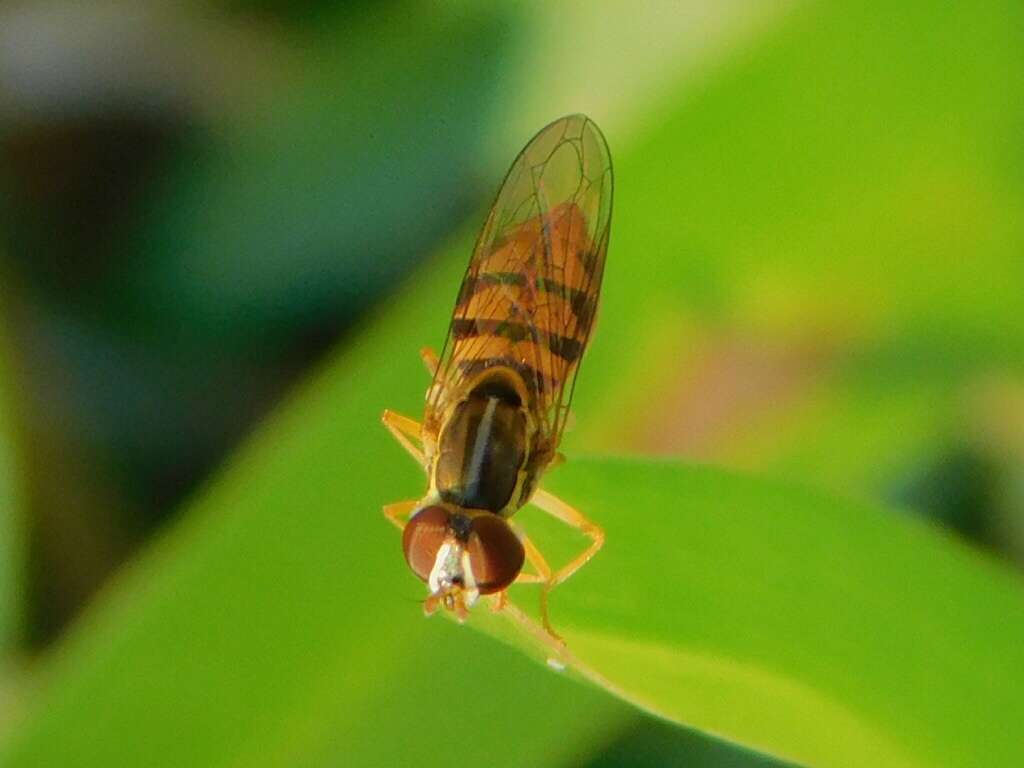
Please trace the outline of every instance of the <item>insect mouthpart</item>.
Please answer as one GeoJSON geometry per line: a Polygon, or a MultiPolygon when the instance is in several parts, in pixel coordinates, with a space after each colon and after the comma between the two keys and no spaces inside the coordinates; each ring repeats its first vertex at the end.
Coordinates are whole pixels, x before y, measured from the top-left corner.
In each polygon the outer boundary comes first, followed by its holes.
{"type": "Polygon", "coordinates": [[[424,612],[429,615],[435,612],[439,606],[455,613],[457,619],[461,622],[467,618],[469,610],[479,598],[480,593],[476,586],[468,553],[457,539],[453,535],[439,548],[434,567],[431,571],[427,580],[431,593],[424,603],[424,612]]]}

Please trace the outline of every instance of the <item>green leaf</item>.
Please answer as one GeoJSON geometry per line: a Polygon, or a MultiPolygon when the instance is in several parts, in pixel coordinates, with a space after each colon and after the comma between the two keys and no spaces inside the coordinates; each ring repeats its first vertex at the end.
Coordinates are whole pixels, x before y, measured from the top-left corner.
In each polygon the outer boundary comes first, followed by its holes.
{"type": "Polygon", "coordinates": [[[439,328],[445,311],[434,301],[457,277],[446,268],[421,281],[418,297],[406,295],[393,313],[366,332],[234,460],[220,480],[203,493],[188,516],[126,573],[78,624],[47,665],[43,696],[0,752],[0,764],[102,766],[395,764],[450,765],[466,733],[493,745],[517,744],[516,750],[494,749],[491,765],[564,765],[633,722],[636,716],[601,693],[581,689],[466,629],[421,617],[422,586],[407,572],[396,533],[379,512],[403,487],[413,493],[419,473],[378,422],[385,404],[409,405],[418,398],[408,383],[427,379],[416,353],[414,329],[427,317],[439,328]]]}
{"type": "MultiPolygon", "coordinates": [[[[378,514],[381,502],[422,492],[422,476],[377,423],[386,404],[410,407],[426,378],[415,352],[421,324],[440,325],[444,312],[433,298],[457,280],[453,263],[423,277],[249,447],[197,504],[186,524],[173,531],[83,625],[53,662],[51,690],[4,756],[10,764],[294,764],[343,753],[355,763],[417,756],[449,723],[435,714],[472,707],[477,736],[513,741],[525,730],[538,761],[564,759],[625,717],[619,707],[483,644],[465,630],[419,616],[422,587],[405,569],[395,533],[378,514]],[[532,701],[505,719],[506,701],[532,701]]],[[[1019,585],[982,558],[919,524],[801,490],[713,470],[669,464],[576,460],[552,473],[550,487],[607,527],[608,544],[598,557],[553,595],[553,619],[581,660],[632,700],[660,714],[777,754],[818,765],[1012,764],[1019,748],[1011,725],[1021,715],[1023,603],[1019,585]]],[[[528,508],[521,519],[557,562],[581,543],[528,508]]],[[[510,624],[482,610],[472,620],[508,635],[510,624]]],[[[536,591],[519,586],[515,601],[531,605],[536,591]]]]}
{"type": "MultiPolygon", "coordinates": [[[[418,397],[410,383],[428,381],[416,352],[417,328],[426,320],[439,327],[445,312],[434,299],[453,285],[458,273],[444,264],[399,299],[394,310],[371,327],[267,427],[200,498],[185,520],[128,570],[50,659],[43,697],[0,754],[4,766],[128,764],[154,766],[209,765],[449,765],[465,733],[484,743],[517,747],[494,749],[489,765],[559,765],[577,761],[636,720],[632,711],[594,689],[582,688],[473,633],[437,618],[424,621],[419,605],[424,591],[403,562],[397,533],[380,515],[380,506],[402,492],[418,493],[421,475],[378,422],[385,404],[410,406],[418,397]]],[[[764,764],[752,755],[743,764],[764,764]]]]}
{"type": "MultiPolygon", "coordinates": [[[[592,562],[552,593],[552,619],[586,678],[659,715],[801,763],[815,766],[1014,765],[1024,758],[1017,728],[1024,704],[1024,585],[1004,568],[922,523],[878,509],[793,487],[709,468],[633,461],[591,460],[571,462],[551,475],[547,485],[606,527],[607,545],[592,562]]],[[[509,633],[488,616],[473,620],[509,639],[509,633]]],[[[527,510],[522,521],[532,532],[538,516],[527,510]]],[[[514,642],[539,650],[519,635],[514,642]]]]}

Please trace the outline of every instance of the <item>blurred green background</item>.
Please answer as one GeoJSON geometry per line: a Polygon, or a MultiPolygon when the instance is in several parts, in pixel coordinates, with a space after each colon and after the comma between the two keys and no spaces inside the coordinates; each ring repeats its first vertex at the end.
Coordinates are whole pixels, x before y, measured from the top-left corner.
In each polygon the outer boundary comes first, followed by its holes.
{"type": "Polygon", "coordinates": [[[378,506],[420,492],[418,476],[375,419],[384,406],[418,416],[426,383],[415,350],[439,345],[473,237],[504,170],[527,139],[551,119],[578,110],[603,127],[616,163],[616,205],[600,323],[580,379],[566,453],[663,456],[736,469],[932,521],[1013,570],[1024,564],[1024,12],[1017,3],[833,3],[808,0],[647,3],[295,2],[228,0],[201,4],[17,2],[0,5],[0,751],[22,765],[155,765],[320,765],[449,764],[459,748],[494,764],[570,766],[770,766],[781,761],[644,715],[596,690],[560,678],[478,634],[418,617],[419,586],[410,580],[378,506]],[[382,463],[372,480],[343,457],[364,450],[382,463]],[[360,562],[323,568],[351,537],[360,562]],[[429,727],[432,709],[460,710],[457,722],[429,727]]]}

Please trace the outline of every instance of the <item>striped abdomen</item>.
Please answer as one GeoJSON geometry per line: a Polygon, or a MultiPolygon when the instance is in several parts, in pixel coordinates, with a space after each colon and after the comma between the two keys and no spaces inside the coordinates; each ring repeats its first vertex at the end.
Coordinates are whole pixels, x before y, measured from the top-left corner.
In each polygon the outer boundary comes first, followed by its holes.
{"type": "Polygon", "coordinates": [[[508,237],[496,243],[464,281],[455,310],[451,333],[454,359],[465,379],[493,366],[505,366],[518,372],[532,397],[537,397],[541,408],[551,405],[581,358],[593,323],[600,275],[583,214],[575,204],[563,203],[543,217],[527,220],[508,237]]]}

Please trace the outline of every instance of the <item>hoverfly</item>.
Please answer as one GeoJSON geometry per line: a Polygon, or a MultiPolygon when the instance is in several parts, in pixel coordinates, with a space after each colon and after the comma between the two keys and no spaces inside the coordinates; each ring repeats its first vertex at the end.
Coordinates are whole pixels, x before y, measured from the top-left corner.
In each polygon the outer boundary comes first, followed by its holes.
{"type": "Polygon", "coordinates": [[[546,633],[557,640],[547,615],[547,593],[586,563],[604,544],[604,531],[570,506],[537,486],[543,472],[563,457],[556,451],[565,425],[579,364],[593,327],[609,236],[612,198],[612,167],[607,145],[598,127],[584,115],[569,115],[547,125],[522,149],[506,176],[477,241],[458,294],[445,345],[439,357],[427,348],[420,353],[432,376],[422,425],[392,411],[384,411],[383,423],[426,471],[429,485],[423,499],[386,505],[384,515],[403,531],[402,546],[409,567],[430,589],[423,608],[428,615],[442,606],[462,621],[480,595],[493,595],[495,611],[506,606],[506,589],[515,581],[541,584],[541,616],[546,633]],[[588,548],[564,566],[553,571],[532,541],[509,518],[528,501],[591,538],[588,548]],[[533,572],[522,571],[527,560],[533,572]]]}

